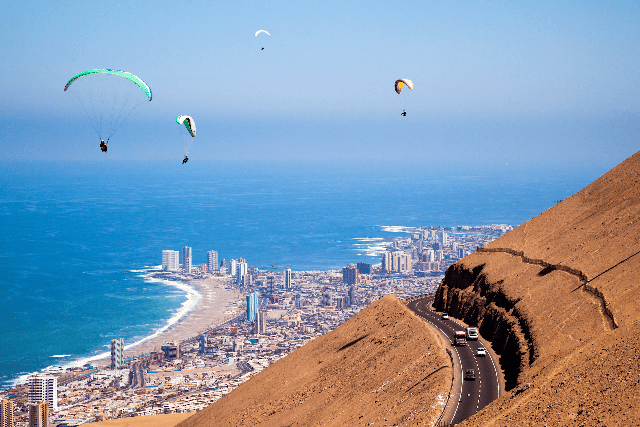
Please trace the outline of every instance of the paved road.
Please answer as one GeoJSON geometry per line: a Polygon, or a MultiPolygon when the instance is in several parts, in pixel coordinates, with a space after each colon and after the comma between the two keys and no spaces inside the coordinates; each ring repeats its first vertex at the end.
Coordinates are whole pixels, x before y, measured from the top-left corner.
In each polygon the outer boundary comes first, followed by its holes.
{"type": "MultiPolygon", "coordinates": [[[[497,362],[488,351],[486,357],[475,357],[477,347],[485,346],[479,341],[468,341],[466,346],[451,346],[454,362],[454,367],[460,375],[457,379],[464,378],[464,373],[468,369],[474,369],[476,377],[475,381],[463,380],[454,381],[451,397],[446,412],[444,421],[454,424],[462,421],[473,415],[500,395],[499,367],[497,362]]],[[[433,295],[411,301],[406,306],[435,327],[450,344],[455,331],[465,330],[465,327],[453,320],[442,320],[439,313],[434,312],[431,307],[433,295]]]]}

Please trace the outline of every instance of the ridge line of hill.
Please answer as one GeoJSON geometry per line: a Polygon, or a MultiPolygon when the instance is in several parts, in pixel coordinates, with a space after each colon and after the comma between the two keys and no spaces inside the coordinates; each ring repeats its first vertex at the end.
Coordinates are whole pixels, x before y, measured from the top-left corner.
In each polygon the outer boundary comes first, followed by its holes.
{"type": "Polygon", "coordinates": [[[607,318],[610,329],[617,329],[618,325],[610,308],[610,306],[603,294],[597,287],[590,286],[589,283],[596,279],[596,278],[622,264],[640,253],[639,251],[602,272],[590,279],[582,271],[560,264],[552,264],[540,259],[536,259],[525,256],[523,251],[519,251],[508,248],[490,248],[478,247],[476,251],[488,253],[506,253],[521,258],[522,262],[529,264],[542,266],[544,268],[537,275],[544,276],[556,270],[565,272],[575,276],[582,281],[582,285],[573,290],[575,291],[581,287],[588,293],[599,300],[604,316],[607,318]]]}

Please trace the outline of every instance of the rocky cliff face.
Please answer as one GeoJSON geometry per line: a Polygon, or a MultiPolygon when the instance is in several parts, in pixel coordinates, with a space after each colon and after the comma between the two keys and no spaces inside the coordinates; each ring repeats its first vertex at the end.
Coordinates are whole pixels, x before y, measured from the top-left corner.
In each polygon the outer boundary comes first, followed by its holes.
{"type": "Polygon", "coordinates": [[[561,425],[593,425],[615,421],[619,425],[631,425],[639,419],[638,409],[640,376],[637,366],[639,348],[637,336],[640,286],[640,154],[636,154],[584,189],[455,264],[448,270],[436,297],[435,306],[472,325],[477,325],[499,355],[509,393],[466,422],[465,425],[510,425],[530,424],[534,420],[561,425]]]}

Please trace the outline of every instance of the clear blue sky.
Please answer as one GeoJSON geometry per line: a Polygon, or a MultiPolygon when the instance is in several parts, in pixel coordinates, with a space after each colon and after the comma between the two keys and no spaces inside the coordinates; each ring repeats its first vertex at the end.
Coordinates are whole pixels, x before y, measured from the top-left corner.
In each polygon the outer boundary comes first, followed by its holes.
{"type": "Polygon", "coordinates": [[[495,1],[338,2],[138,1],[3,2],[0,11],[0,105],[4,114],[0,120],[0,162],[15,159],[102,160],[97,137],[63,89],[68,78],[90,68],[124,69],[142,78],[153,90],[154,100],[117,132],[110,146],[108,162],[125,159],[178,159],[182,156],[173,121],[178,113],[194,116],[199,132],[190,154],[193,161],[260,160],[329,160],[337,158],[397,162],[451,163],[458,167],[477,162],[499,165],[578,164],[613,166],[637,151],[640,144],[640,1],[563,2],[495,1]],[[396,78],[413,79],[414,90],[397,95],[392,87],[396,78]],[[272,37],[253,37],[258,29],[268,30],[272,37]]]}

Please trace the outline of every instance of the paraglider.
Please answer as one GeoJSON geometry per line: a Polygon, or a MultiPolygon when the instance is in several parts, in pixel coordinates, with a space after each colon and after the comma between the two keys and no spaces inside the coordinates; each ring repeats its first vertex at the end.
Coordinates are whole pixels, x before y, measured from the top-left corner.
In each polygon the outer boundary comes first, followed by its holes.
{"type": "Polygon", "coordinates": [[[176,122],[179,124],[184,124],[184,125],[189,135],[188,137],[182,130],[180,132],[183,143],[184,153],[184,158],[182,164],[188,163],[188,156],[192,141],[192,138],[196,138],[196,128],[195,123],[192,117],[184,115],[180,115],[176,117],[176,122]]]}
{"type": "Polygon", "coordinates": [[[92,69],[73,76],[65,85],[64,91],[70,93],[78,108],[87,118],[101,141],[100,146],[102,152],[107,152],[107,146],[110,139],[135,111],[147,102],[152,100],[152,93],[150,87],[138,77],[126,71],[107,69],[92,69]]]}
{"type": "Polygon", "coordinates": [[[395,81],[395,90],[399,95],[404,85],[407,85],[408,88],[412,90],[413,88],[413,84],[411,80],[407,79],[399,79],[395,81]]]}
{"type": "MultiPolygon", "coordinates": [[[[401,94],[402,88],[406,85],[409,89],[413,90],[413,84],[411,80],[407,79],[399,79],[395,81],[395,89],[396,93],[401,94]]],[[[405,118],[407,114],[405,109],[401,114],[402,117],[403,115],[405,118]]]]}
{"type": "MultiPolygon", "coordinates": [[[[257,37],[259,33],[263,33],[268,34],[266,35],[270,37],[270,34],[265,30],[258,30],[254,35],[254,37],[257,37]]],[[[264,47],[262,47],[261,50],[264,50],[264,47]]]]}

